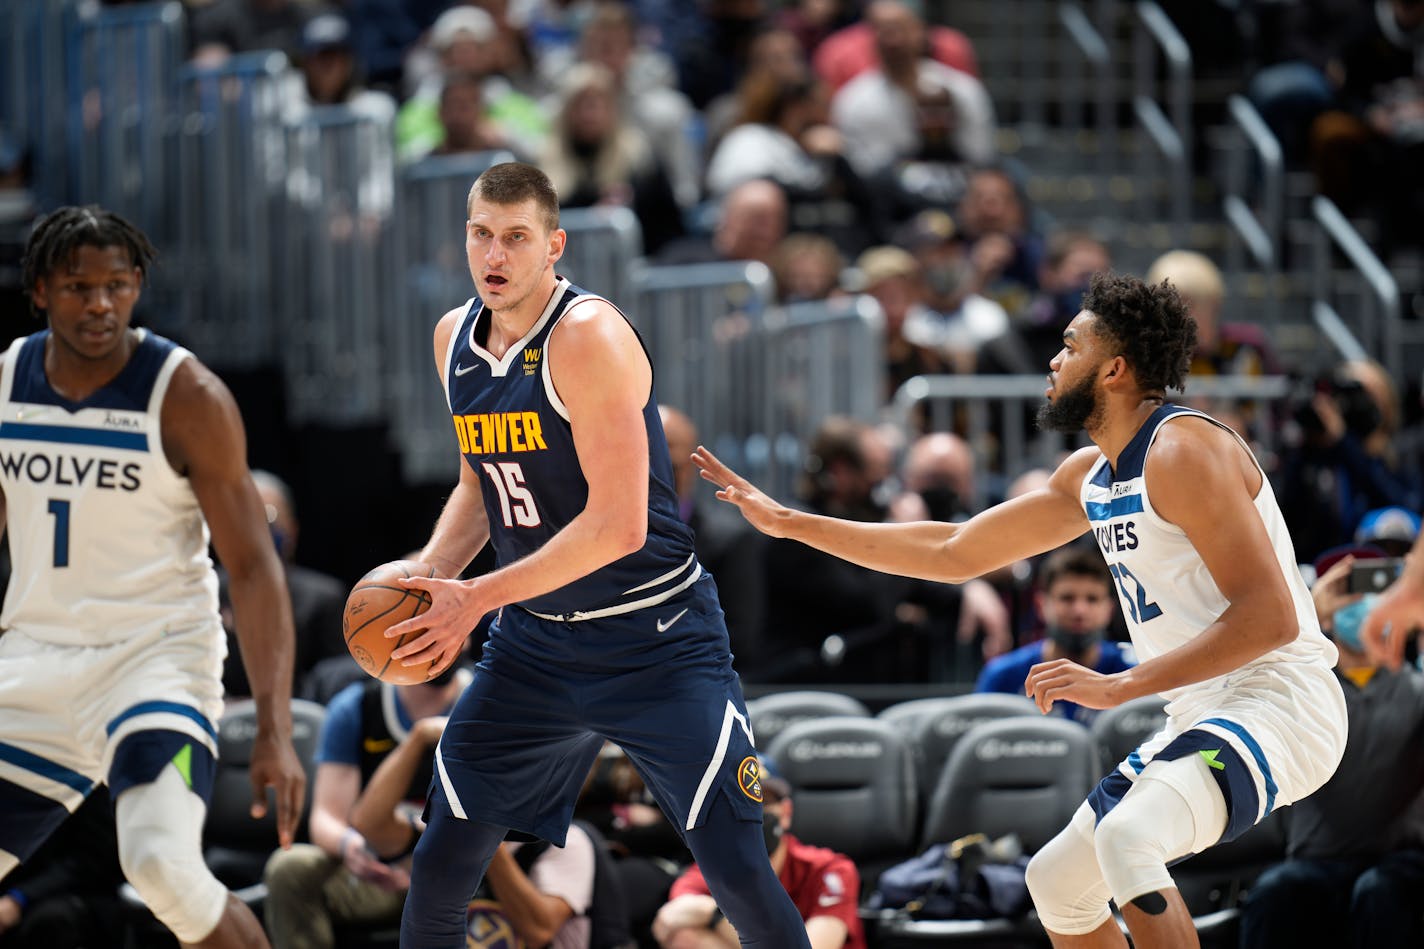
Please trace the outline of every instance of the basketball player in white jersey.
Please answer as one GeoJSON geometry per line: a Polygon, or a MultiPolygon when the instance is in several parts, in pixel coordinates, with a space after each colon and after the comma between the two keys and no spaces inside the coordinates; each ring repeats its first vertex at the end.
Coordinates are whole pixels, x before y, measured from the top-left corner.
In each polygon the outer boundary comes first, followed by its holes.
{"type": "Polygon", "coordinates": [[[186,351],[129,323],[155,252],[147,238],[119,216],[93,206],[61,208],[39,221],[25,249],[24,285],[48,329],[14,342],[0,363],[0,489],[14,568],[0,618],[0,877],[29,856],[100,781],[108,785],[115,802],[118,845],[123,872],[157,918],[186,946],[267,947],[259,921],[208,871],[201,854],[201,831],[213,778],[225,646],[209,540],[230,572],[237,630],[259,715],[251,762],[255,817],[266,812],[266,787],[275,787],[279,840],[289,847],[301,809],[305,777],[291,743],[290,690],[294,632],[283,574],[246,461],[245,437],[237,406],[221,382],[186,351]]]}
{"type": "Polygon", "coordinates": [[[1200,413],[1164,402],[1166,390],[1182,388],[1196,329],[1176,291],[1166,283],[1153,287],[1131,277],[1098,274],[1051,362],[1041,427],[1088,434],[1095,445],[1075,451],[1054,473],[1045,487],[984,511],[964,523],[864,524],[808,514],[780,506],[700,447],[693,457],[703,475],[761,531],[792,538],[867,567],[933,581],[960,582],[1062,545],[1091,529],[1113,574],[1140,665],[1110,676],[1061,658],[1032,668],[1025,689],[1045,713],[1060,699],[1099,709],[1158,692],[1168,699],[1168,724],[1105,777],[1064,830],[1033,857],[1027,881],[1040,917],[1056,947],[1124,947],[1126,943],[1108,908],[1114,898],[1139,949],[1199,946],[1191,918],[1166,868],[1172,861],[1242,833],[1272,810],[1307,796],[1328,780],[1342,756],[1346,726],[1343,696],[1331,671],[1337,651],[1321,632],[1270,485],[1248,448],[1231,430],[1200,413]]]}

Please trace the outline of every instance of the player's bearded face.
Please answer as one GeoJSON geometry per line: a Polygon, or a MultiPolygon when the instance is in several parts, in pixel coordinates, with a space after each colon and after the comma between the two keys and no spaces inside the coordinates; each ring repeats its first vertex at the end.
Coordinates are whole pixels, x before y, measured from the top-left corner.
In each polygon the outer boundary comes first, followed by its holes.
{"type": "Polygon", "coordinates": [[[1091,419],[1099,414],[1099,395],[1097,389],[1097,373],[1095,368],[1070,387],[1056,392],[1055,398],[1040,405],[1036,418],[1038,427],[1045,431],[1075,434],[1087,428],[1091,419]]]}

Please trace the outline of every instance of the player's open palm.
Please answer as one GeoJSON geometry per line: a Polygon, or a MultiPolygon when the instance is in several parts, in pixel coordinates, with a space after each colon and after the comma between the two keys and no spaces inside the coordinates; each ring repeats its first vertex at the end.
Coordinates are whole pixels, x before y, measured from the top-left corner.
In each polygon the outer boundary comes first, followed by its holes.
{"type": "Polygon", "coordinates": [[[724,501],[736,505],[749,523],[763,533],[775,537],[784,536],[781,525],[787,509],[772,499],[727,466],[705,447],[699,445],[691,457],[700,470],[701,477],[715,485],[718,489],[716,497],[724,501]]]}
{"type": "Polygon", "coordinates": [[[267,731],[260,731],[255,740],[251,755],[249,771],[254,795],[251,814],[255,819],[265,816],[267,808],[266,788],[273,787],[276,805],[276,824],[280,846],[284,849],[291,848],[304,805],[306,780],[306,774],[289,737],[281,738],[267,731]]]}

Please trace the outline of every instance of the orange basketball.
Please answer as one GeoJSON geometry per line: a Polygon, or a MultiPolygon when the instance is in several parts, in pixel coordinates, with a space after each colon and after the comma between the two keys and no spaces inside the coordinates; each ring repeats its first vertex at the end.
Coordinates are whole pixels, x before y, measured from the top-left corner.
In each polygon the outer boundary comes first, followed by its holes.
{"type": "Polygon", "coordinates": [[[408,560],[396,560],[376,567],[363,576],[353,588],[347,599],[343,619],[343,633],[348,650],[365,672],[383,681],[398,685],[421,684],[436,674],[435,662],[406,667],[401,661],[391,659],[391,652],[420,635],[419,632],[392,639],[384,635],[389,627],[427,610],[431,604],[430,594],[425,591],[403,587],[397,582],[402,578],[434,575],[434,569],[425,563],[408,560]]]}

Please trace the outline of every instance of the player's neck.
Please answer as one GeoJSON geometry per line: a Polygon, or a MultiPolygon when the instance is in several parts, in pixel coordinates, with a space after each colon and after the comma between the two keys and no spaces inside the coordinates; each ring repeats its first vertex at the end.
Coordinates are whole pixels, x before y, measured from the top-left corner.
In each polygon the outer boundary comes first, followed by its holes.
{"type": "Polygon", "coordinates": [[[519,302],[508,308],[489,310],[491,319],[487,347],[490,353],[500,359],[507,351],[525,337],[547,308],[550,300],[557,288],[557,281],[550,270],[547,280],[542,281],[519,302]]]}
{"type": "Polygon", "coordinates": [[[51,388],[59,395],[73,402],[81,402],[112,381],[126,366],[137,344],[137,332],[129,328],[111,352],[99,358],[88,358],[76,352],[52,332],[46,344],[43,363],[45,376],[51,388]]]}
{"type": "Polygon", "coordinates": [[[1087,433],[1115,470],[1120,455],[1152,414],[1163,405],[1163,398],[1154,394],[1135,398],[1130,406],[1119,409],[1115,406],[1109,406],[1100,425],[1088,428],[1087,433]]]}

